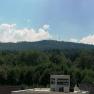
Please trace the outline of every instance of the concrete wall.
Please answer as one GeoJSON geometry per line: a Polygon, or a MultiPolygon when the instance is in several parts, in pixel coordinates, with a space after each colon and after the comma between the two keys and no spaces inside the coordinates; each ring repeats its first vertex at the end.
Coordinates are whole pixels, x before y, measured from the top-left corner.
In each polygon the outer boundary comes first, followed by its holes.
{"type": "Polygon", "coordinates": [[[53,92],[53,88],[54,90],[55,91],[59,92],[60,87],[62,89],[63,87],[64,92],[69,92],[70,86],[70,76],[68,75],[51,75],[50,79],[55,79],[55,80],[54,84],[50,83],[50,87],[53,92]],[[69,81],[68,85],[60,84],[58,84],[58,79],[62,79],[63,82],[63,79],[67,79],[69,81]]]}

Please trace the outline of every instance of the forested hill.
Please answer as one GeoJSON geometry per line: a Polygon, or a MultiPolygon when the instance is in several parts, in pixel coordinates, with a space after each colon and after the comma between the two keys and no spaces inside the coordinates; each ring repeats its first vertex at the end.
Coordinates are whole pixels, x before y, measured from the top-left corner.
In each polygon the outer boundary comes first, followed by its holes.
{"type": "Polygon", "coordinates": [[[0,43],[0,50],[7,50],[12,51],[17,50],[15,51],[24,50],[35,50],[33,49],[38,50],[51,50],[53,49],[66,50],[64,49],[69,50],[76,49],[74,50],[83,49],[87,49],[85,50],[90,49],[94,49],[94,46],[92,45],[82,44],[78,43],[66,42],[62,41],[48,40],[43,40],[45,41],[31,42],[25,42],[11,43],[0,43]]]}
{"type": "MultiPolygon", "coordinates": [[[[50,78],[49,80],[50,74],[67,74],[71,76],[71,80],[70,85],[72,90],[76,83],[78,86],[82,83],[88,84],[94,84],[94,50],[93,52],[94,47],[93,45],[89,45],[77,43],[55,41],[51,40],[46,40],[42,41],[34,42],[29,42],[11,43],[0,43],[0,81],[0,85],[18,85],[36,87],[48,87],[50,82],[50,78]]],[[[92,93],[90,94],[94,94],[94,93],[92,93]]]]}

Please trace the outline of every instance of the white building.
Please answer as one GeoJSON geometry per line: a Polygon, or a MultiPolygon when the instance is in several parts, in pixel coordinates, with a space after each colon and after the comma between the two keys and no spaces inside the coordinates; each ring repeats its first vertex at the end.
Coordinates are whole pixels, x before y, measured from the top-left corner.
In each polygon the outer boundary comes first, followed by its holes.
{"type": "Polygon", "coordinates": [[[50,80],[50,85],[51,91],[62,92],[70,92],[70,75],[51,75],[50,80]]]}
{"type": "Polygon", "coordinates": [[[50,80],[50,88],[39,88],[29,89],[16,91],[12,91],[11,94],[89,94],[89,92],[87,91],[83,91],[81,90],[76,86],[75,85],[74,92],[70,92],[70,75],[51,75],[50,80]]]}

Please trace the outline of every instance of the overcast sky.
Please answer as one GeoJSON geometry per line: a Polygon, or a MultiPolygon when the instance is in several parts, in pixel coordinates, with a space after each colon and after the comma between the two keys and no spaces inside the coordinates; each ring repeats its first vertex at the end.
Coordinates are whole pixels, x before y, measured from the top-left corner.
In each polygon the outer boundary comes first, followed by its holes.
{"type": "Polygon", "coordinates": [[[47,39],[55,39],[67,41],[78,42],[85,43],[94,44],[94,0],[0,0],[0,41],[4,42],[8,42],[27,41],[35,41],[47,39]]]}

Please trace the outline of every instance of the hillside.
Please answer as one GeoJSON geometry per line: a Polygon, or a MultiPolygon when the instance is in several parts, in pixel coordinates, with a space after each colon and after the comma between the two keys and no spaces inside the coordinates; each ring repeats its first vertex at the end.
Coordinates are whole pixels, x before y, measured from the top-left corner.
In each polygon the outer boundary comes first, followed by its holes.
{"type": "MultiPolygon", "coordinates": [[[[16,85],[36,87],[38,86],[41,87],[45,87],[49,86],[50,80],[49,81],[50,74],[67,74],[71,76],[71,82],[70,84],[72,89],[77,83],[78,87],[80,84],[91,84],[91,86],[94,82],[94,53],[93,51],[94,47],[93,45],[89,45],[76,43],[55,41],[51,40],[45,40],[43,41],[33,42],[29,42],[11,43],[0,43],[0,83],[1,87],[3,85],[16,85]]],[[[91,94],[93,94],[92,92],[91,94]]]]}
{"type": "Polygon", "coordinates": [[[0,50],[6,50],[13,51],[17,50],[15,51],[24,50],[35,50],[33,49],[38,50],[51,50],[53,49],[66,50],[64,49],[69,50],[76,49],[74,50],[81,49],[87,49],[85,50],[90,49],[94,49],[94,46],[92,45],[82,44],[78,43],[66,42],[61,41],[49,40],[43,40],[45,41],[31,42],[26,42],[12,43],[0,43],[0,50]]]}

